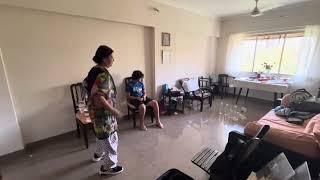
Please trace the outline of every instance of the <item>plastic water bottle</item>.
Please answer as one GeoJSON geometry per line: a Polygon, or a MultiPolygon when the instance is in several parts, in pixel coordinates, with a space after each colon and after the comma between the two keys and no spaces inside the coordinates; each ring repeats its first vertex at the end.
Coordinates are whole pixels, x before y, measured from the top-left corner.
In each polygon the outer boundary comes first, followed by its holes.
{"type": "Polygon", "coordinates": [[[232,117],[231,117],[233,121],[238,121],[239,117],[238,106],[236,105],[235,104],[232,108],[231,106],[232,110],[232,117]]]}
{"type": "Polygon", "coordinates": [[[228,115],[230,111],[229,106],[229,104],[226,104],[225,107],[224,111],[224,115],[228,116],[226,115],[228,115]]]}
{"type": "Polygon", "coordinates": [[[241,112],[246,113],[247,112],[247,108],[245,107],[241,107],[241,112]]]}
{"type": "Polygon", "coordinates": [[[239,114],[239,118],[243,121],[247,119],[248,118],[244,115],[240,113],[239,114]]]}
{"type": "Polygon", "coordinates": [[[222,115],[224,110],[224,104],[222,100],[219,107],[219,115],[222,115]]]}

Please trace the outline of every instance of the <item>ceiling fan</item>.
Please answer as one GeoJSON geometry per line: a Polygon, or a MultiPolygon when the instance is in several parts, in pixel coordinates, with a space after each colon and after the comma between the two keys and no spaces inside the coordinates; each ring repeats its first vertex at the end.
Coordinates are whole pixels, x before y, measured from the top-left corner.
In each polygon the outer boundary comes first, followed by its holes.
{"type": "Polygon", "coordinates": [[[252,17],[257,17],[263,15],[262,11],[258,8],[258,4],[259,0],[255,0],[256,4],[255,8],[253,9],[251,13],[250,13],[252,17]]]}

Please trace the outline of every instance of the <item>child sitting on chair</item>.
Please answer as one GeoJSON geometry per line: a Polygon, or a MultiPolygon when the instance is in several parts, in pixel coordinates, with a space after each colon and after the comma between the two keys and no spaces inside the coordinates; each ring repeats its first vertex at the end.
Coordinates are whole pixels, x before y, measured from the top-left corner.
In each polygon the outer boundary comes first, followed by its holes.
{"type": "Polygon", "coordinates": [[[152,107],[156,121],[157,126],[162,129],[163,125],[160,120],[159,111],[159,106],[157,101],[150,98],[146,96],[146,93],[143,82],[144,75],[141,71],[137,70],[132,73],[132,80],[128,85],[126,90],[127,94],[127,97],[130,103],[139,109],[140,119],[140,129],[145,131],[148,129],[147,128],[144,122],[144,119],[146,111],[146,106],[148,106],[152,107]]]}

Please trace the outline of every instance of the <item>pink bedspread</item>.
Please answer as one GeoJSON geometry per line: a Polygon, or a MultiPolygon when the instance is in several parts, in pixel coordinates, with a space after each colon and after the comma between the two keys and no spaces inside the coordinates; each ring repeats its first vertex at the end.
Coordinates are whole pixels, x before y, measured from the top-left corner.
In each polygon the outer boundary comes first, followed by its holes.
{"type": "Polygon", "coordinates": [[[271,128],[264,138],[266,141],[304,155],[308,157],[320,159],[320,139],[317,139],[315,132],[319,132],[315,124],[320,124],[320,114],[314,117],[310,120],[305,121],[303,125],[297,125],[286,122],[285,118],[283,118],[276,116],[273,110],[272,110],[259,120],[254,122],[251,122],[247,124],[244,131],[246,135],[254,136],[263,125],[269,125],[271,128]]]}

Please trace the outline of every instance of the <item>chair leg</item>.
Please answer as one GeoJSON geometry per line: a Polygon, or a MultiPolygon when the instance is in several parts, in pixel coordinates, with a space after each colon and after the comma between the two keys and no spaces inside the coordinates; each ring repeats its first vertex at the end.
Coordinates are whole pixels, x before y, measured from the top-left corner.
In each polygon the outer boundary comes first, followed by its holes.
{"type": "Polygon", "coordinates": [[[174,111],[177,111],[178,103],[178,101],[176,101],[174,105],[174,111]]]}
{"type": "Polygon", "coordinates": [[[234,87],[233,98],[234,99],[236,95],[236,87],[234,87]]]}
{"type": "Polygon", "coordinates": [[[152,111],[151,118],[151,123],[154,123],[154,115],[152,111]]]}
{"type": "Polygon", "coordinates": [[[212,106],[213,97],[211,95],[209,98],[209,104],[211,108],[212,106]]]}
{"type": "Polygon", "coordinates": [[[88,150],[89,145],[88,144],[87,130],[87,126],[86,125],[82,125],[83,132],[85,145],[88,150]]]}
{"type": "Polygon", "coordinates": [[[219,89],[220,98],[223,99],[223,87],[221,85],[219,89]]]}
{"type": "Polygon", "coordinates": [[[273,104],[274,108],[275,108],[277,104],[276,103],[278,95],[278,93],[276,92],[274,92],[274,104],[273,102],[274,106],[273,104]]]}
{"type": "Polygon", "coordinates": [[[80,138],[80,128],[78,123],[76,119],[77,132],[77,137],[80,138]]]}
{"type": "Polygon", "coordinates": [[[136,128],[136,120],[135,113],[133,113],[133,127],[136,128]]]}
{"type": "Polygon", "coordinates": [[[182,103],[182,113],[184,113],[185,101],[183,98],[182,103]]]}
{"type": "Polygon", "coordinates": [[[127,107],[128,115],[128,120],[130,120],[130,111],[129,107],[127,107]]]}
{"type": "Polygon", "coordinates": [[[228,93],[227,92],[228,88],[226,87],[224,88],[225,96],[228,97],[228,93]]]}
{"type": "Polygon", "coordinates": [[[203,100],[201,100],[201,104],[200,111],[201,113],[203,110],[203,100]]]}

